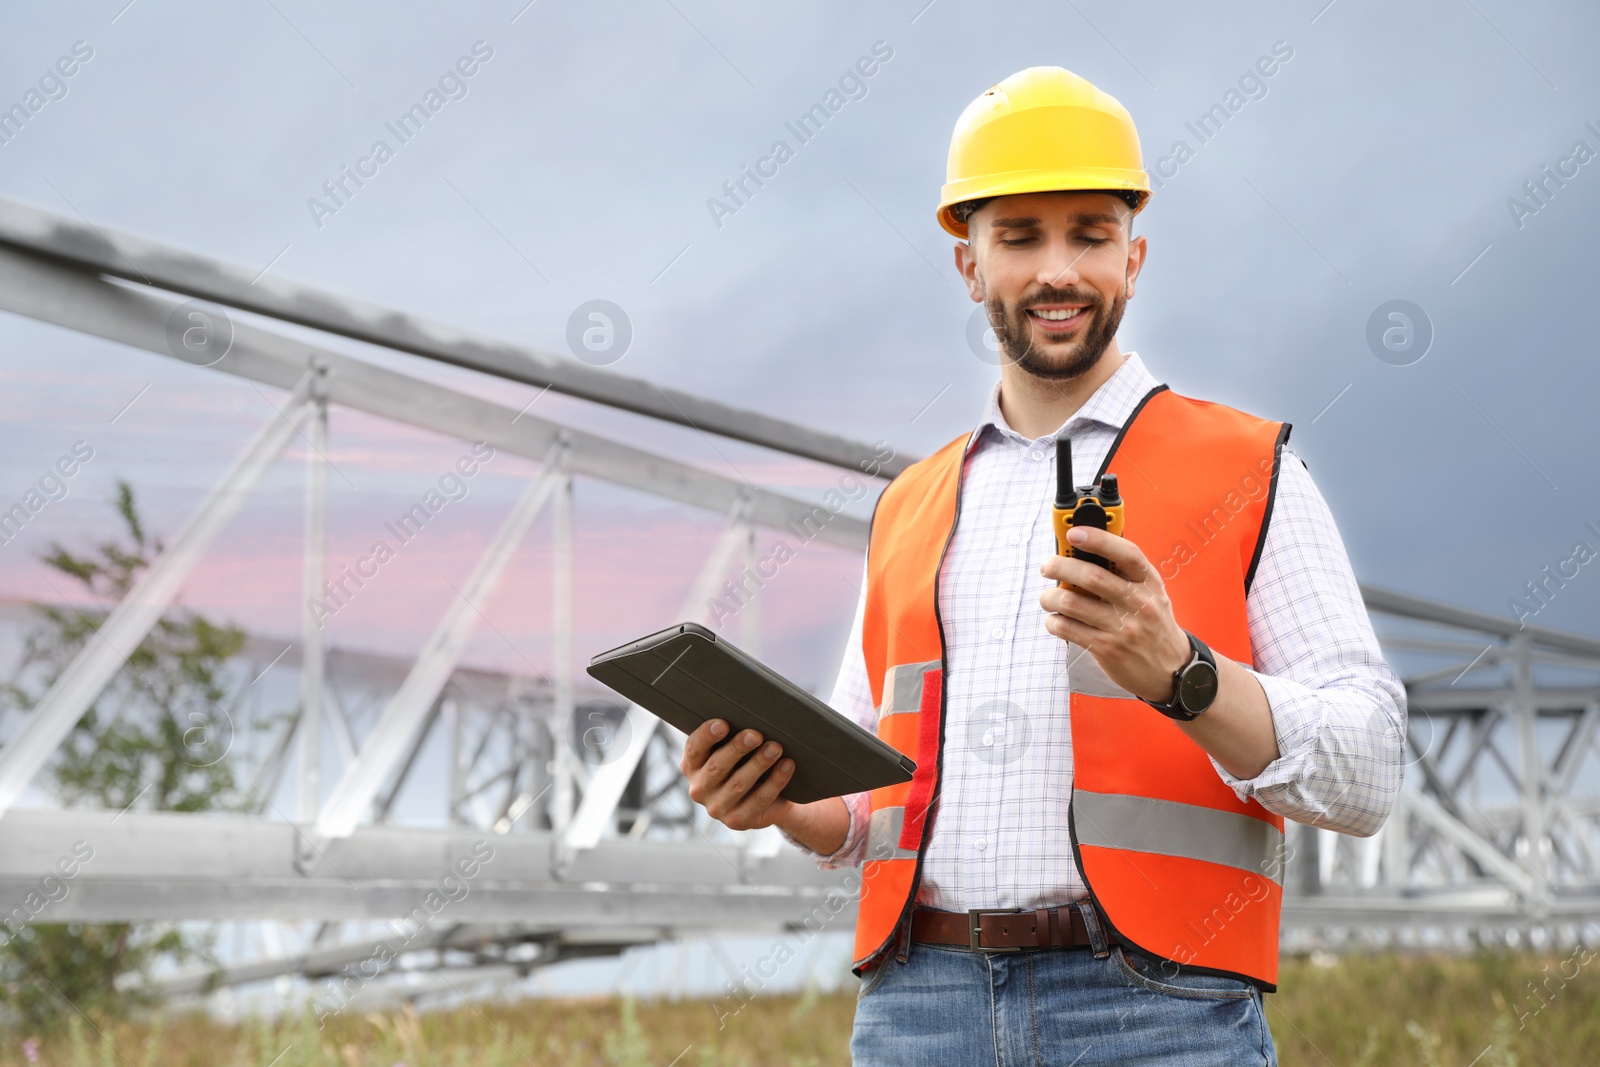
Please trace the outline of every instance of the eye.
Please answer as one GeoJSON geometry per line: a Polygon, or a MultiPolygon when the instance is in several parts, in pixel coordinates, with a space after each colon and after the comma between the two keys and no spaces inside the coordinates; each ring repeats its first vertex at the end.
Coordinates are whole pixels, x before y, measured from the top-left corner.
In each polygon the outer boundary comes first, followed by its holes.
{"type": "Polygon", "coordinates": [[[1009,247],[1018,247],[1033,241],[1033,237],[1023,237],[1019,238],[1013,238],[1003,239],[1001,243],[1009,247]]]}
{"type": "Polygon", "coordinates": [[[1092,246],[1096,246],[1108,243],[1110,239],[1100,238],[1091,238],[1086,237],[1079,239],[1092,246]]]}

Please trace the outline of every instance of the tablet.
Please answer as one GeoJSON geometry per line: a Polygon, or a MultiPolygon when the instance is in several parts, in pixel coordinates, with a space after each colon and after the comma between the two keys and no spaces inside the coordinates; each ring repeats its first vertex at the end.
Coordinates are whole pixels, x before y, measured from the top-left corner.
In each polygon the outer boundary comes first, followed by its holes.
{"type": "Polygon", "coordinates": [[[688,735],[712,717],[725,720],[732,729],[731,738],[747,727],[782,745],[784,756],[794,759],[796,770],[780,795],[799,804],[910,781],[916,763],[872,734],[698,623],[682,623],[592,657],[588,674],[688,735]]]}

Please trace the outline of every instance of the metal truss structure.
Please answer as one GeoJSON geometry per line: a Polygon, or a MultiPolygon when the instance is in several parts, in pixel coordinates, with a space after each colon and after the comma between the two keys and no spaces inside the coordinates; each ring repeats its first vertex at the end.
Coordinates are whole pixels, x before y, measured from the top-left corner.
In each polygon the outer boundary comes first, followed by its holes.
{"type": "Polygon", "coordinates": [[[1600,717],[1600,640],[1365,586],[1366,607],[1390,627],[1379,634],[1391,663],[1419,666],[1403,671],[1409,709],[1407,785],[1386,825],[1370,839],[1354,839],[1298,826],[1294,837],[1300,853],[1291,858],[1287,922],[1320,929],[1388,927],[1400,941],[1440,931],[1497,938],[1525,933],[1533,943],[1570,942],[1600,924],[1600,749],[1595,744],[1600,717]]]}
{"type": "MultiPolygon", "coordinates": [[[[734,570],[753,563],[757,527],[784,528],[850,551],[865,551],[866,524],[858,519],[238,320],[225,354],[207,367],[287,392],[285,400],[59,681],[0,747],[0,901],[21,900],[77,841],[91,842],[95,854],[41,921],[151,920],[283,924],[293,943],[251,953],[220,971],[170,977],[168,992],[194,994],[286,975],[330,976],[374,954],[373,922],[389,921],[379,940],[408,968],[515,976],[555,961],[716,931],[780,931],[853,920],[853,906],[837,907],[847,881],[783,846],[774,831],[733,834],[709,822],[688,800],[676,765],[682,736],[644,712],[578,683],[572,671],[573,479],[594,479],[726,516],[727,525],[686,595],[679,619],[697,619],[734,570]],[[172,601],[181,584],[291,439],[308,442],[304,579],[307,607],[299,641],[251,638],[240,658],[241,693],[269,660],[298,675],[298,709],[252,766],[255,815],[20,810],[13,805],[172,601]],[[327,648],[308,602],[324,585],[327,412],[333,404],[532,459],[541,465],[414,661],[327,648]],[[554,661],[547,676],[474,670],[461,657],[511,557],[542,513],[552,516],[554,661]],[[391,817],[408,789],[428,793],[441,829],[401,827],[391,817]],[[447,751],[448,782],[420,781],[419,756],[431,744],[447,751]],[[297,810],[287,814],[271,801],[293,768],[297,810]],[[326,738],[340,755],[338,767],[322,766],[326,738]]],[[[1299,825],[1290,833],[1285,920],[1293,943],[1338,943],[1342,931],[1390,928],[1398,939],[1506,928],[1559,938],[1600,920],[1600,749],[1600,641],[1364,586],[1392,662],[1404,666],[1411,709],[1408,783],[1394,816],[1376,837],[1358,840],[1299,825]]],[[[11,202],[0,201],[0,309],[175,359],[169,324],[201,301],[514,380],[851,470],[891,476],[904,466],[852,442],[583,365],[321,292],[11,202]]],[[[755,610],[740,613],[746,647],[755,641],[755,610]]]]}

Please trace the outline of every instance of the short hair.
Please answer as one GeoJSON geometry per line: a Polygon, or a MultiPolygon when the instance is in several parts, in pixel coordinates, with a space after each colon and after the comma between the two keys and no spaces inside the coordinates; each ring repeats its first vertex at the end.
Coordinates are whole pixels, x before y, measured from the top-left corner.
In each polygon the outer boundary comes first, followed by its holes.
{"type": "MultiPolygon", "coordinates": [[[[951,216],[962,225],[966,225],[972,215],[996,197],[986,197],[960,202],[951,206],[949,210],[951,216]]],[[[1098,189],[1082,191],[1102,192],[1119,197],[1125,201],[1133,211],[1138,212],[1141,197],[1138,191],[1130,190],[1098,189]]]]}

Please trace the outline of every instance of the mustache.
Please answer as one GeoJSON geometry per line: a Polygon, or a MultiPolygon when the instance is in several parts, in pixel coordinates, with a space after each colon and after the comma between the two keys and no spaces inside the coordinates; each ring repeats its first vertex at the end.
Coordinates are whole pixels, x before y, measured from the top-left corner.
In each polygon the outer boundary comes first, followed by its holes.
{"type": "Polygon", "coordinates": [[[1023,311],[1036,306],[1057,303],[1069,303],[1082,304],[1092,307],[1098,306],[1099,301],[1093,294],[1072,290],[1057,289],[1052,287],[1046,287],[1024,302],[1018,304],[1018,310],[1023,311]]]}

